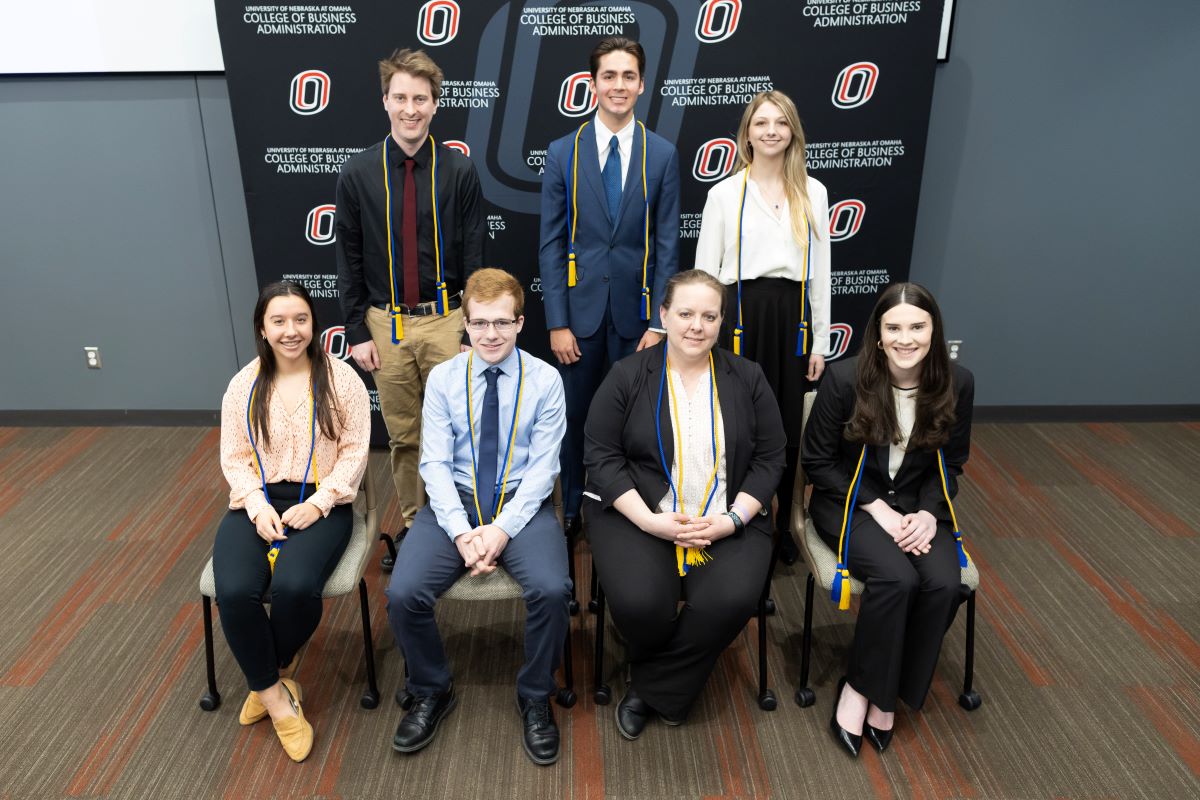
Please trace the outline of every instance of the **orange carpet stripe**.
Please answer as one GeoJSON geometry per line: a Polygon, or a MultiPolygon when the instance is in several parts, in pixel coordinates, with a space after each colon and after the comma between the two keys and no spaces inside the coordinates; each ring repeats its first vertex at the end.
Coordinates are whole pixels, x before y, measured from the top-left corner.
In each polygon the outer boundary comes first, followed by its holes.
{"type": "MultiPolygon", "coordinates": [[[[603,750],[599,726],[613,718],[604,712],[613,706],[597,707],[593,700],[591,680],[594,651],[586,642],[594,642],[595,628],[584,624],[590,620],[593,626],[603,624],[603,620],[587,611],[591,573],[591,558],[584,555],[589,552],[586,543],[578,542],[576,549],[576,596],[580,601],[580,612],[573,622],[577,629],[572,644],[578,702],[568,716],[569,737],[563,737],[562,746],[569,746],[572,779],[566,785],[567,800],[592,800],[606,796],[603,750]]],[[[613,703],[619,702],[620,696],[613,698],[613,703]]]]}
{"type": "MultiPolygon", "coordinates": [[[[1127,687],[1127,692],[1137,705],[1139,709],[1188,768],[1194,776],[1200,777],[1200,737],[1178,718],[1174,705],[1161,695],[1173,691],[1182,692],[1164,687],[1127,687]]],[[[1195,693],[1187,692],[1193,706],[1197,704],[1195,693]]]]}
{"type": "Polygon", "coordinates": [[[1116,423],[1085,423],[1084,427],[1098,438],[1113,444],[1125,446],[1133,443],[1133,436],[1126,428],[1116,423]]]}
{"type": "Polygon", "coordinates": [[[896,796],[893,791],[891,783],[884,769],[882,759],[867,757],[862,760],[876,800],[895,800],[896,796]]]}
{"type": "Polygon", "coordinates": [[[980,621],[986,620],[1029,679],[1031,685],[1039,687],[1052,685],[1052,681],[1049,672],[1038,664],[1009,628],[1009,621],[1016,618],[1035,628],[1041,628],[1040,623],[1028,613],[1005,582],[989,567],[977,549],[972,549],[972,556],[981,572],[987,576],[981,582],[981,591],[987,592],[987,602],[979,604],[977,612],[980,621]],[[992,613],[991,608],[996,608],[999,613],[992,613]]]}
{"type": "Polygon", "coordinates": [[[12,441],[17,438],[18,434],[24,429],[16,428],[4,428],[0,430],[0,449],[4,448],[12,441]]]}
{"type": "MultiPolygon", "coordinates": [[[[750,786],[750,797],[768,797],[772,793],[770,779],[757,735],[756,714],[766,713],[757,707],[758,677],[757,650],[758,620],[753,617],[741,634],[743,657],[739,660],[747,669],[740,673],[749,679],[744,682],[745,692],[733,687],[734,701],[733,705],[741,735],[742,751],[746,759],[747,775],[750,786]],[[752,697],[754,701],[753,709],[749,704],[752,697]]],[[[768,636],[768,655],[771,643],[768,636]]],[[[770,673],[768,669],[768,685],[770,685],[770,673]]]]}
{"type": "MultiPolygon", "coordinates": [[[[968,798],[977,796],[975,789],[958,767],[955,755],[947,746],[947,741],[932,730],[924,713],[909,713],[908,718],[915,732],[916,737],[930,754],[929,758],[920,759],[926,771],[926,775],[934,780],[938,786],[937,797],[957,797],[968,798]]],[[[954,701],[950,704],[951,709],[958,704],[954,701]]]]}

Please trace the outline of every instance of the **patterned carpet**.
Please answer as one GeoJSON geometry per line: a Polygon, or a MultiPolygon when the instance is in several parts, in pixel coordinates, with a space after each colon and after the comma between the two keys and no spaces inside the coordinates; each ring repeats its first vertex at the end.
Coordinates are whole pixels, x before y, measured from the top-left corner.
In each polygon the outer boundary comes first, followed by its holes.
{"type": "MultiPolygon", "coordinates": [[[[723,656],[694,716],[680,729],[652,723],[638,743],[618,737],[609,707],[591,702],[590,661],[595,617],[585,612],[573,620],[578,705],[556,711],[564,736],[564,758],[551,768],[534,767],[521,750],[512,686],[521,658],[521,603],[444,603],[438,612],[461,699],[428,750],[407,758],[391,751],[390,738],[400,713],[390,699],[404,671],[385,619],[383,576],[375,559],[367,573],[383,703],[373,711],[357,704],[365,683],[358,604],[354,596],[327,601],[325,620],[303,655],[297,676],[318,735],[313,755],[300,766],[287,761],[266,722],[244,729],[235,720],[245,687],[220,633],[216,634],[217,675],[224,702],[213,714],[198,709],[204,683],[203,638],[197,582],[226,496],[217,461],[218,431],[204,428],[0,428],[0,800],[23,798],[605,798],[1192,798],[1200,792],[1200,424],[980,424],[958,507],[969,549],[981,568],[975,678],[984,706],[971,714],[956,706],[963,665],[963,622],[958,619],[947,638],[931,697],[922,715],[898,714],[895,744],[883,757],[870,750],[854,762],[835,749],[826,729],[833,689],[851,637],[853,618],[817,597],[812,680],[818,705],[802,710],[791,699],[798,673],[805,567],[781,567],[772,592],[780,611],[769,624],[771,682],[780,698],[779,710],[764,713],[755,704],[755,623],[723,656]]],[[[383,454],[374,455],[388,530],[398,522],[383,454]]],[[[580,584],[586,587],[590,562],[583,544],[578,554],[580,584]]],[[[609,682],[621,694],[618,662],[610,656],[609,682]]]]}

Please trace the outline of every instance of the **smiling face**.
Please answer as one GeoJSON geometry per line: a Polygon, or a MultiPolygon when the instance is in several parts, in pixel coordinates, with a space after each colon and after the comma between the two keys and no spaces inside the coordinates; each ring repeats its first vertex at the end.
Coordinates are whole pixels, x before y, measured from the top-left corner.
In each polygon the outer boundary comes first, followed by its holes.
{"type": "Polygon", "coordinates": [[[722,320],[722,296],[717,290],[703,283],[686,283],[675,287],[670,307],[664,306],[660,309],[660,316],[667,335],[668,346],[671,351],[688,360],[706,356],[716,343],[722,320]]]}
{"type": "Polygon", "coordinates": [[[271,299],[267,305],[260,324],[260,333],[267,341],[278,363],[294,363],[307,358],[307,349],[313,337],[312,313],[308,305],[302,297],[295,295],[281,295],[271,299]]]}
{"type": "Polygon", "coordinates": [[[517,337],[523,326],[524,317],[515,314],[515,301],[511,294],[503,294],[490,301],[484,301],[477,299],[469,299],[464,310],[467,317],[466,327],[475,353],[490,364],[497,364],[509,356],[516,346],[517,337]],[[500,330],[497,321],[501,325],[516,321],[506,330],[500,330]],[[490,323],[478,331],[474,327],[484,322],[490,323]]]}
{"type": "Polygon", "coordinates": [[[390,80],[388,90],[382,101],[390,119],[393,138],[408,152],[415,152],[427,138],[431,121],[437,110],[437,104],[433,98],[432,86],[427,78],[417,77],[406,72],[396,72],[390,80]]]}
{"type": "Polygon", "coordinates": [[[601,121],[611,130],[617,131],[628,123],[633,114],[637,98],[644,92],[644,81],[639,71],[637,58],[631,53],[621,50],[616,50],[601,56],[592,82],[599,104],[601,121]]]}
{"type": "Polygon", "coordinates": [[[929,352],[934,333],[933,319],[930,313],[908,303],[900,303],[882,314],[880,321],[880,336],[879,347],[884,351],[893,382],[906,387],[920,377],[922,363],[929,352]]]}
{"type": "Polygon", "coordinates": [[[785,153],[793,137],[792,130],[783,111],[773,103],[768,101],[760,104],[752,116],[747,133],[749,142],[755,156],[768,157],[780,156],[785,153]]]}

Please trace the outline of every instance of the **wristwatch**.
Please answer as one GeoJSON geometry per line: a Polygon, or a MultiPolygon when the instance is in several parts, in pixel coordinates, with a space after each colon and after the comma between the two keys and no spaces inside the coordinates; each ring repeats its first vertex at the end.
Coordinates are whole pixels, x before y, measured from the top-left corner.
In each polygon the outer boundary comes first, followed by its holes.
{"type": "Polygon", "coordinates": [[[730,517],[734,524],[734,535],[744,532],[745,524],[741,517],[737,512],[731,510],[724,513],[724,515],[730,517]]]}

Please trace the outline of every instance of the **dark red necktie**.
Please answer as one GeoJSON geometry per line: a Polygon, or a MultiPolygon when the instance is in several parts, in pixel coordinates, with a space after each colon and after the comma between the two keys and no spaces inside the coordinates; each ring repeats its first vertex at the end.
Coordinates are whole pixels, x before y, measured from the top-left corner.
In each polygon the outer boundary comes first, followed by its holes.
{"type": "Polygon", "coordinates": [[[409,156],[404,162],[406,170],[403,193],[402,228],[403,250],[404,302],[410,309],[420,304],[420,293],[418,267],[416,189],[414,175],[415,160],[409,156]]]}

